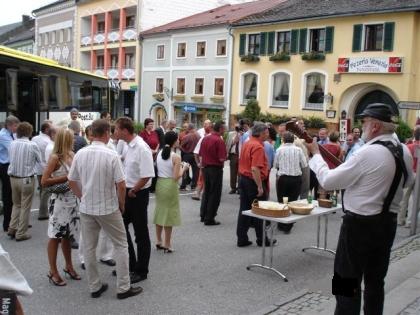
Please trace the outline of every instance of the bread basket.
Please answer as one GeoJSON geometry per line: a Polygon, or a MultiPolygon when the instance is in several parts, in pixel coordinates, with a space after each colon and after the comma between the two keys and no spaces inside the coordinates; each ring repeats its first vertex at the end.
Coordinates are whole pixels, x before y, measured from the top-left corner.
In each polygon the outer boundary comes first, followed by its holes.
{"type": "Polygon", "coordinates": [[[332,206],[332,201],[328,199],[318,199],[318,206],[324,208],[331,208],[332,206]]]}
{"type": "Polygon", "coordinates": [[[286,205],[275,202],[262,201],[254,200],[251,211],[255,214],[270,217],[286,217],[290,215],[290,210],[288,206],[286,205]],[[271,209],[265,208],[268,206],[267,205],[274,206],[278,209],[271,209]]]}
{"type": "Polygon", "coordinates": [[[288,203],[288,205],[291,211],[295,214],[302,215],[306,215],[310,214],[310,213],[314,207],[314,205],[313,204],[309,204],[305,202],[299,201],[296,201],[288,203]]]}

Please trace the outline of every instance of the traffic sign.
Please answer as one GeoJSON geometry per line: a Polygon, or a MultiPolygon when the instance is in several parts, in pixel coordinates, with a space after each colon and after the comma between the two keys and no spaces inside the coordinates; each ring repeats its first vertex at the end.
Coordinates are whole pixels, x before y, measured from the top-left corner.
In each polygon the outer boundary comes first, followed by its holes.
{"type": "Polygon", "coordinates": [[[196,106],[188,105],[184,105],[183,108],[184,112],[195,112],[197,111],[197,107],[196,106]]]}

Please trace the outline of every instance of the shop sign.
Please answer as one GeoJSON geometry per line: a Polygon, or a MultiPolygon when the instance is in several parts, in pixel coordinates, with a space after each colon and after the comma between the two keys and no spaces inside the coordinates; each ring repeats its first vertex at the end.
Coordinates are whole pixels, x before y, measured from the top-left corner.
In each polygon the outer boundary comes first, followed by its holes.
{"type": "Polygon", "coordinates": [[[197,111],[197,107],[195,106],[189,105],[185,105],[182,107],[184,112],[195,112],[197,111]]]}
{"type": "Polygon", "coordinates": [[[338,67],[337,71],[340,73],[402,73],[402,57],[353,57],[351,58],[338,58],[338,67]]]}

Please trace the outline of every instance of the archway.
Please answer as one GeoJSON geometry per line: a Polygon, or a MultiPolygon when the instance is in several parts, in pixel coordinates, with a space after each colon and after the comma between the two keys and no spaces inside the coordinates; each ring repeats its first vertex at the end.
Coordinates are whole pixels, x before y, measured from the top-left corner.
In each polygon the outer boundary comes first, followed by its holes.
{"type": "Polygon", "coordinates": [[[356,107],[355,112],[355,116],[356,116],[363,112],[363,111],[369,104],[376,103],[382,103],[389,104],[392,108],[394,112],[395,115],[399,115],[399,112],[398,107],[393,98],[387,93],[383,91],[379,90],[374,90],[364,95],[359,101],[356,107]]]}

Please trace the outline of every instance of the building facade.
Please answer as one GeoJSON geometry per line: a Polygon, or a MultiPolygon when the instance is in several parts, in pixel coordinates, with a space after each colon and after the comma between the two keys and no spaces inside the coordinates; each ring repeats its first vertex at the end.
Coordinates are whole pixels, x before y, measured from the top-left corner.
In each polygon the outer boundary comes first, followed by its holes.
{"type": "Polygon", "coordinates": [[[17,50],[32,54],[34,51],[34,23],[34,19],[33,19],[26,15],[22,15],[22,21],[6,25],[0,27],[0,44],[17,50]]]}
{"type": "Polygon", "coordinates": [[[35,42],[34,53],[40,56],[55,60],[60,64],[72,67],[75,63],[74,44],[75,14],[75,0],[59,0],[35,10],[32,13],[35,18],[35,42]]]}
{"type": "Polygon", "coordinates": [[[347,2],[339,0],[331,1],[329,7],[325,8],[319,1],[288,0],[266,14],[248,17],[234,24],[233,34],[235,39],[233,63],[233,81],[239,83],[232,86],[232,114],[241,113],[248,99],[257,99],[262,111],[278,115],[299,116],[314,116],[322,118],[338,127],[341,118],[352,119],[372,102],[385,102],[393,105],[394,111],[410,122],[414,123],[415,112],[397,108],[397,103],[407,101],[420,102],[420,91],[416,89],[419,58],[417,53],[420,43],[417,35],[420,27],[419,12],[420,2],[416,0],[398,3],[385,0],[378,5],[367,1],[357,0],[349,7],[347,2]]]}

